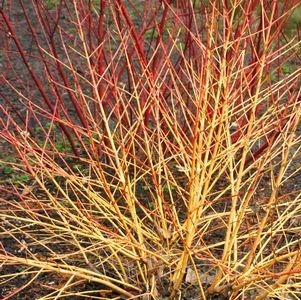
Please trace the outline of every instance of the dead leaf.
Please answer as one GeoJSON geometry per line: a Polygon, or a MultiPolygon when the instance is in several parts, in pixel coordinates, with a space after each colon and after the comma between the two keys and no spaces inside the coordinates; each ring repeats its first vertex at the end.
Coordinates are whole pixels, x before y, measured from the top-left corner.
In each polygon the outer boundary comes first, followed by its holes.
{"type": "Polygon", "coordinates": [[[201,276],[201,280],[202,284],[204,284],[208,285],[212,283],[215,277],[215,275],[205,274],[201,276]]]}
{"type": "Polygon", "coordinates": [[[185,282],[191,284],[195,285],[196,284],[198,283],[197,276],[195,272],[192,268],[188,268],[186,273],[185,282]]]}

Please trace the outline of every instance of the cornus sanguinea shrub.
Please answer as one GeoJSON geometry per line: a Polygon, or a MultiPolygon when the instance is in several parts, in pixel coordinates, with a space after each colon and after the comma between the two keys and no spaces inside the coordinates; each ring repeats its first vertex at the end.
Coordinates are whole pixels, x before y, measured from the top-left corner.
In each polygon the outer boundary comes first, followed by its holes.
{"type": "Polygon", "coordinates": [[[298,24],[291,24],[292,16],[300,11],[297,0],[284,1],[234,0],[191,1],[171,0],[152,1],[92,0],[66,1],[6,0],[0,4],[0,26],[1,34],[0,129],[2,156],[0,272],[1,298],[7,299],[25,295],[43,299],[120,299],[209,299],[214,295],[228,299],[299,299],[301,288],[301,268],[300,235],[301,229],[300,156],[300,71],[300,50],[298,24]],[[8,148],[15,159],[8,161],[8,148]]]}

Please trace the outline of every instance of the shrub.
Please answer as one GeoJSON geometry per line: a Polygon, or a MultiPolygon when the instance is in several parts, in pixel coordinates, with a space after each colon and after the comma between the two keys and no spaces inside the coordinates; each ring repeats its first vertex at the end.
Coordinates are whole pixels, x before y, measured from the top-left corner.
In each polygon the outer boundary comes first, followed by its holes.
{"type": "Polygon", "coordinates": [[[297,1],[165,1],[65,1],[47,1],[32,1],[27,7],[24,1],[3,3],[0,13],[5,71],[2,77],[0,137],[14,147],[20,161],[19,168],[27,171],[34,181],[32,185],[4,187],[3,191],[11,195],[1,197],[1,283],[8,298],[30,289],[34,282],[43,282],[44,300],[80,296],[102,299],[117,297],[151,299],[200,296],[203,300],[216,293],[231,298],[298,297],[300,286],[300,249],[299,240],[301,206],[300,189],[289,186],[300,168],[298,164],[300,108],[299,69],[283,73],[283,67],[297,62],[299,47],[297,38],[286,39],[283,29],[297,5],[297,1]],[[48,283],[44,276],[55,276],[55,284],[48,283]],[[22,20],[15,15],[18,7],[22,7],[22,20]]]}

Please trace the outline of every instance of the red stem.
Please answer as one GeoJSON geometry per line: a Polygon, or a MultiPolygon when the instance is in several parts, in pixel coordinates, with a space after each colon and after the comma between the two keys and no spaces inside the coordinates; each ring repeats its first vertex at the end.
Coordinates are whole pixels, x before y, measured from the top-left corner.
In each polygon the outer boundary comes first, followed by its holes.
{"type": "MultiPolygon", "coordinates": [[[[0,13],[2,15],[3,19],[9,30],[10,34],[14,41],[17,47],[23,61],[25,65],[36,85],[41,95],[49,108],[56,117],[58,117],[58,113],[57,111],[46,94],[44,90],[42,85],[37,76],[31,68],[27,60],[23,49],[19,40],[16,35],[15,31],[10,21],[7,16],[3,10],[1,10],[0,13]]],[[[62,130],[66,136],[75,155],[79,155],[71,135],[70,134],[68,130],[64,124],[59,123],[59,125],[62,130]]]]}

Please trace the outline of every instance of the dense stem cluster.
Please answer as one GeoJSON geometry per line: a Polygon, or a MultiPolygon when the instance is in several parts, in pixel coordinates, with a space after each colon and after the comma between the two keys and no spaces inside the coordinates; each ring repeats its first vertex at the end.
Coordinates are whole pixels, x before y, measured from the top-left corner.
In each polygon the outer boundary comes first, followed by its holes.
{"type": "Polygon", "coordinates": [[[226,295],[231,299],[264,299],[268,297],[297,297],[301,286],[299,231],[300,227],[301,199],[300,187],[291,188],[291,181],[299,171],[300,129],[300,46],[297,29],[287,32],[293,14],[300,9],[297,0],[284,1],[170,0],[155,1],[89,0],[3,1],[0,8],[0,57],[3,70],[0,80],[0,135],[2,142],[12,146],[16,159],[13,163],[0,158],[18,172],[24,172],[33,178],[28,183],[12,182],[1,188],[0,261],[4,271],[0,275],[0,286],[12,286],[18,277],[26,278],[22,284],[9,289],[5,297],[11,297],[27,289],[46,274],[61,278],[55,288],[45,285],[48,300],[75,296],[103,298],[118,294],[125,298],[155,299],[180,297],[190,289],[203,300],[214,294],[226,295]],[[21,251],[12,252],[10,244],[21,251]],[[90,289],[87,281],[94,284],[90,289]]]}

